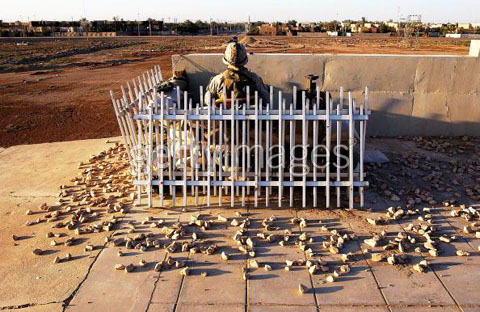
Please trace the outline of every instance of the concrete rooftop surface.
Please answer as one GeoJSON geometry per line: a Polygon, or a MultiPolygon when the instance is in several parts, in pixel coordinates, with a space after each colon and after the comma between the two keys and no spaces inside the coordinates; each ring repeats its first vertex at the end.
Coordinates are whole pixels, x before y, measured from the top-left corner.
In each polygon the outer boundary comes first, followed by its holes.
{"type": "Polygon", "coordinates": [[[119,138],[15,146],[0,150],[0,310],[13,311],[325,311],[339,312],[394,311],[480,311],[480,231],[478,210],[480,201],[480,147],[478,139],[385,139],[375,138],[367,140],[367,148],[384,152],[391,161],[385,165],[369,164],[366,169],[371,186],[366,193],[366,209],[347,210],[338,208],[301,209],[301,199],[290,209],[287,202],[279,209],[275,200],[271,206],[219,207],[213,197],[211,208],[205,205],[171,208],[171,203],[166,201],[167,208],[160,208],[157,196],[154,208],[133,205],[131,195],[134,191],[128,172],[128,165],[119,138]]]}

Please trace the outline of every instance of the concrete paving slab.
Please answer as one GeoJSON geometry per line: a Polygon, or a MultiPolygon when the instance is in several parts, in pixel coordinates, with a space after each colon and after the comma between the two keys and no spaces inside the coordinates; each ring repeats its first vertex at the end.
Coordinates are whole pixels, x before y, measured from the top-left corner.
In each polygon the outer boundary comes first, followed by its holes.
{"type": "Polygon", "coordinates": [[[218,305],[222,306],[226,304],[238,304],[243,307],[245,305],[246,291],[246,283],[242,278],[242,265],[235,264],[205,263],[198,262],[192,259],[195,263],[192,269],[191,275],[187,276],[184,281],[179,297],[178,304],[193,305],[218,305]],[[208,277],[202,277],[200,272],[208,272],[208,277]]]}
{"type": "MultiPolygon", "coordinates": [[[[180,275],[178,270],[165,270],[167,271],[162,271],[152,295],[151,296],[151,304],[176,304],[182,285],[183,280],[183,276],[180,275]]],[[[181,259],[187,259],[185,255],[181,259]]]]}
{"type": "MultiPolygon", "coordinates": [[[[412,306],[410,307],[391,307],[392,311],[393,312],[414,312],[418,311],[433,312],[456,312],[461,311],[457,306],[443,306],[439,307],[419,306],[412,306]]],[[[462,311],[465,312],[466,312],[466,310],[462,311]]]]}
{"type": "Polygon", "coordinates": [[[164,259],[165,255],[164,251],[152,251],[144,253],[127,250],[122,251],[133,254],[120,257],[117,256],[117,248],[109,247],[104,250],[95,263],[92,268],[88,278],[70,303],[67,309],[69,311],[83,311],[91,305],[98,311],[105,311],[110,309],[123,310],[145,310],[149,302],[150,296],[155,286],[159,273],[153,271],[154,264],[164,259]],[[144,267],[137,267],[135,271],[131,273],[126,273],[123,271],[116,271],[114,268],[115,264],[120,263],[126,265],[130,263],[137,265],[140,260],[145,260],[148,264],[144,267]]]}
{"type": "MultiPolygon", "coordinates": [[[[91,154],[102,151],[113,145],[105,143],[105,139],[95,140],[16,146],[4,150],[0,156],[0,213],[2,217],[2,231],[0,235],[0,244],[3,255],[8,259],[16,260],[0,261],[0,275],[2,279],[0,286],[0,307],[15,306],[29,304],[35,305],[66,300],[76,289],[87,273],[90,266],[101,248],[97,248],[92,252],[85,252],[84,247],[87,242],[98,247],[103,246],[104,233],[80,236],[72,246],[50,246],[50,239],[46,238],[46,232],[61,233],[69,236],[73,234],[64,228],[52,229],[50,224],[44,222],[33,226],[25,226],[25,221],[32,221],[44,215],[37,209],[44,201],[51,205],[56,201],[59,186],[78,174],[77,163],[81,161],[87,161],[91,154]],[[63,258],[67,252],[72,254],[72,260],[53,265],[53,259],[57,256],[63,258]],[[46,251],[40,256],[35,256],[32,252],[36,247],[46,251]],[[33,210],[33,214],[29,216],[24,215],[27,210],[33,210]],[[12,234],[19,236],[19,240],[13,241],[12,234]],[[53,157],[59,161],[52,162],[53,157]]],[[[63,243],[67,236],[56,240],[63,243]]]]}
{"type": "Polygon", "coordinates": [[[399,269],[393,267],[385,263],[380,263],[373,266],[373,270],[384,293],[385,293],[387,300],[390,305],[454,305],[456,304],[431,270],[423,274],[413,273],[408,269],[403,268],[399,269]]]}
{"type": "MultiPolygon", "coordinates": [[[[258,239],[257,254],[256,258],[262,267],[266,263],[271,265],[274,270],[267,272],[263,268],[255,269],[250,269],[250,278],[248,281],[248,305],[266,305],[273,304],[315,306],[315,301],[311,281],[308,272],[305,268],[295,267],[288,272],[284,270],[285,264],[285,260],[290,260],[305,259],[305,254],[290,241],[284,248],[276,243],[264,243],[258,239]],[[300,283],[304,285],[310,290],[305,294],[299,294],[298,289],[300,283]]],[[[293,225],[289,224],[288,220],[294,216],[294,212],[289,210],[263,209],[249,209],[250,213],[256,220],[252,225],[252,231],[251,236],[255,237],[257,233],[262,231],[261,220],[268,218],[273,215],[277,216],[278,220],[274,222],[274,226],[278,226],[282,229],[277,232],[282,233],[285,228],[293,229],[293,225]]]]}
{"type": "Polygon", "coordinates": [[[157,304],[154,303],[150,304],[147,311],[162,312],[171,312],[175,311],[174,308],[175,306],[172,304],[157,304]]]}
{"type": "MultiPolygon", "coordinates": [[[[160,277],[157,282],[156,286],[151,295],[151,299],[150,300],[151,304],[176,304],[180,297],[181,290],[186,278],[180,274],[180,270],[172,268],[162,271],[160,277]]],[[[186,252],[179,252],[168,255],[176,259],[186,261],[186,266],[190,267],[194,264],[189,258],[190,254],[186,252]]],[[[187,212],[181,212],[173,214],[177,216],[178,220],[183,224],[187,224],[190,220],[190,216],[198,209],[191,209],[187,212]]],[[[187,240],[191,242],[191,239],[187,240]]]]}
{"type": "Polygon", "coordinates": [[[30,209],[35,210],[45,199],[31,198],[13,198],[3,197],[0,209],[3,215],[11,215],[11,218],[4,218],[3,233],[0,237],[0,244],[3,255],[12,260],[0,262],[0,275],[2,279],[0,286],[0,306],[6,306],[28,304],[38,304],[65,300],[74,292],[78,285],[84,278],[104,243],[104,233],[100,233],[78,237],[76,243],[72,246],[50,246],[51,239],[46,238],[46,232],[62,233],[66,236],[54,240],[60,243],[72,234],[64,229],[53,229],[45,223],[28,227],[24,225],[26,220],[33,220],[38,216],[25,216],[25,210],[30,209]],[[67,252],[72,255],[72,260],[53,264],[54,257],[64,258],[67,252]],[[93,252],[87,252],[83,249],[87,243],[97,247],[93,252]],[[31,253],[37,247],[44,251],[42,255],[38,256],[31,253]],[[21,240],[13,241],[12,234],[19,236],[21,240]]]}
{"type": "Polygon", "coordinates": [[[473,305],[479,303],[480,293],[480,289],[477,282],[480,280],[480,265],[465,265],[467,264],[449,266],[447,265],[443,268],[441,263],[434,268],[439,272],[439,277],[445,285],[460,306],[465,305],[473,305]]]}
{"type": "Polygon", "coordinates": [[[286,312],[316,312],[317,308],[314,306],[310,306],[288,305],[251,305],[248,307],[248,311],[255,312],[281,312],[279,311],[286,312]]]}
{"type": "MultiPolygon", "coordinates": [[[[89,277],[79,290],[69,305],[68,310],[77,311],[83,311],[90,303],[94,302],[96,310],[103,311],[114,308],[118,310],[146,310],[151,301],[150,298],[155,289],[159,287],[164,279],[163,272],[158,273],[153,270],[156,263],[165,259],[166,253],[164,249],[154,249],[143,252],[133,249],[129,250],[124,248],[108,247],[100,256],[92,268],[89,277]],[[137,266],[135,271],[131,273],[126,273],[122,271],[117,271],[113,269],[117,263],[126,265],[131,263],[137,266]],[[144,267],[138,267],[139,260],[145,260],[148,264],[144,267]],[[117,256],[118,250],[122,250],[125,254],[122,258],[117,256]]],[[[146,226],[142,227],[137,225],[138,233],[147,231],[155,234],[154,238],[160,238],[159,229],[151,229],[146,226]]],[[[167,224],[171,224],[180,218],[176,215],[163,215],[162,217],[167,224]]],[[[145,212],[134,214],[130,217],[139,222],[147,216],[151,214],[145,212]]],[[[174,303],[178,292],[178,288],[172,290],[169,299],[167,303],[174,303]]],[[[170,255],[176,259],[186,259],[186,253],[175,253],[170,255]]],[[[171,270],[169,274],[174,274],[180,278],[177,270],[171,270]]],[[[172,283],[168,286],[175,288],[176,285],[172,283]]]]}
{"type": "Polygon", "coordinates": [[[324,306],[320,305],[319,307],[319,311],[322,312],[384,312],[391,311],[385,306],[386,307],[378,306],[328,306],[324,306]]]}
{"type": "MultiPolygon", "coordinates": [[[[352,253],[356,261],[351,264],[351,271],[337,279],[334,283],[325,284],[325,278],[324,274],[319,274],[312,277],[315,287],[315,291],[318,304],[331,305],[355,304],[362,305],[385,305],[385,301],[367,262],[365,261],[357,241],[347,241],[341,251],[341,253],[352,253]]],[[[319,211],[299,210],[297,216],[307,218],[311,224],[304,230],[317,241],[322,241],[328,238],[329,232],[322,231],[328,236],[319,236],[315,233],[322,233],[320,227],[325,226],[329,229],[335,229],[341,233],[349,233],[352,229],[345,227],[350,225],[341,222],[342,214],[338,215],[328,211],[319,211]]],[[[331,273],[341,265],[343,264],[339,255],[331,255],[319,246],[320,242],[316,244],[312,244],[315,252],[322,251],[326,254],[321,259],[326,260],[331,269],[331,273]]],[[[355,233],[360,236],[362,232],[361,228],[355,229],[355,233]]]]}
{"type": "MultiPolygon", "coordinates": [[[[375,275],[381,289],[390,305],[455,305],[455,304],[448,292],[433,272],[429,271],[423,274],[415,273],[408,267],[396,267],[389,265],[385,262],[377,263],[369,261],[369,265],[372,267],[372,271],[375,275]],[[400,291],[409,288],[408,292],[400,291]]],[[[384,230],[390,235],[394,236],[397,232],[401,232],[408,222],[390,222],[389,224],[379,227],[374,227],[384,230]]],[[[357,211],[353,213],[358,216],[375,218],[380,215],[373,213],[357,211]]],[[[417,255],[410,254],[413,263],[423,259],[417,255]]],[[[358,221],[351,223],[357,233],[358,221]]],[[[444,261],[442,256],[439,260],[444,261]]]]}
{"type": "MultiPolygon", "coordinates": [[[[196,305],[184,304],[178,304],[176,307],[175,312],[187,312],[191,311],[200,312],[212,312],[221,311],[244,312],[245,310],[245,306],[240,304],[229,304],[221,305],[223,304],[207,305],[200,305],[194,304],[196,305]]],[[[152,310],[155,311],[157,310],[152,310]]]]}
{"type": "Polygon", "coordinates": [[[109,147],[114,145],[105,143],[107,139],[90,140],[49,143],[30,145],[22,145],[10,147],[1,153],[0,172],[0,196],[57,196],[59,185],[68,183],[71,178],[77,175],[77,164],[82,161],[86,163],[91,155],[97,154],[109,147]]]}

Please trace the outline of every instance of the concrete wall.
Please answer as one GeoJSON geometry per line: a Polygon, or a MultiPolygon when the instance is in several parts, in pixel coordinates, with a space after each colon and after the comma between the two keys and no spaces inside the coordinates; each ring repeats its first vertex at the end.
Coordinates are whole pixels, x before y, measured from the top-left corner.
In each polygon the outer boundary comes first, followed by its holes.
{"type": "MultiPolygon", "coordinates": [[[[305,75],[312,73],[320,75],[319,84],[322,90],[335,91],[342,86],[347,90],[352,91],[357,100],[362,100],[364,87],[368,85],[370,92],[370,107],[373,111],[368,127],[368,135],[388,136],[411,135],[465,135],[480,136],[480,57],[436,56],[352,55],[263,54],[250,55],[249,68],[264,78],[265,83],[274,86],[276,91],[281,90],[290,98],[293,86],[304,88],[305,75]]],[[[174,69],[187,69],[191,91],[198,94],[198,86],[207,85],[210,78],[224,69],[221,54],[194,54],[172,57],[174,69]]]]}
{"type": "Polygon", "coordinates": [[[478,57],[480,57],[480,40],[471,40],[469,52],[469,56],[478,57]]]}

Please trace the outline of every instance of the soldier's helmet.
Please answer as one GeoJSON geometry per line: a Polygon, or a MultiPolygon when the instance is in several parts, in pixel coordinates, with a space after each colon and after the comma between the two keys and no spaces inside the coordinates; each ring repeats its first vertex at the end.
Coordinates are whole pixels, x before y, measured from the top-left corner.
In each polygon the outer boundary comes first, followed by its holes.
{"type": "Polygon", "coordinates": [[[233,37],[227,44],[223,59],[223,63],[227,65],[240,66],[245,66],[248,62],[248,57],[245,46],[243,44],[239,43],[237,37],[233,37]]]}

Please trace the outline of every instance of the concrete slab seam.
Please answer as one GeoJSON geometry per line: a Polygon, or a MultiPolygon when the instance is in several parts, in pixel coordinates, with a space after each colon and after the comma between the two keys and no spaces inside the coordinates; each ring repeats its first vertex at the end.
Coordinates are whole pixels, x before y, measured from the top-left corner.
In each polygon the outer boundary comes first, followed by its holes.
{"type": "MultiPolygon", "coordinates": [[[[459,310],[459,311],[463,312],[463,310],[460,305],[458,301],[455,299],[453,295],[447,287],[440,278],[438,274],[432,266],[430,269],[447,293],[456,305],[459,310]]],[[[396,220],[397,225],[402,229],[402,231],[408,235],[408,233],[405,229],[399,222],[400,221],[396,220]]],[[[421,257],[426,260],[424,256],[422,254],[421,257]]]]}
{"type": "Polygon", "coordinates": [[[440,214],[439,217],[449,224],[449,225],[458,235],[473,251],[473,252],[479,254],[480,256],[480,250],[477,249],[463,236],[461,231],[459,231],[457,227],[453,226],[451,222],[444,216],[440,214]]]}
{"type": "MultiPolygon", "coordinates": [[[[313,281],[313,278],[311,274],[308,274],[311,285],[314,301],[316,308],[317,311],[319,312],[320,310],[316,295],[315,289],[315,285],[313,281]]],[[[298,219],[298,210],[295,210],[295,215],[298,219]]],[[[307,254],[304,250],[304,256],[306,260],[307,258],[307,254]]],[[[301,230],[300,226],[295,227],[301,232],[301,230]]]]}
{"type": "Polygon", "coordinates": [[[51,301],[53,302],[41,303],[30,303],[15,305],[10,306],[6,306],[0,307],[0,311],[3,310],[11,310],[22,309],[30,307],[41,306],[53,304],[63,303],[63,301],[51,301]]]}
{"type": "MultiPolygon", "coordinates": [[[[63,310],[61,311],[65,312],[70,303],[73,299],[80,289],[81,287],[87,279],[93,267],[93,266],[96,262],[108,243],[106,242],[105,242],[102,247],[101,249],[95,257],[95,258],[89,266],[86,274],[84,278],[74,290],[67,298],[63,300],[64,305],[63,306],[63,310]]],[[[109,237],[113,236],[115,232],[112,232],[110,236],[109,237]]]]}
{"type": "MultiPolygon", "coordinates": [[[[368,261],[366,256],[364,253],[359,241],[357,239],[356,242],[367,265],[368,265],[370,273],[371,273],[377,286],[378,291],[379,290],[388,310],[391,312],[393,312],[386,296],[386,295],[380,286],[378,279],[372,267],[368,261]]],[[[349,227],[353,232],[353,227],[350,222],[349,224],[348,222],[349,227]]],[[[354,212],[350,212],[351,214],[355,216],[354,212]]]]}
{"type": "Polygon", "coordinates": [[[104,249],[107,243],[105,243],[102,248],[98,253],[94,260],[89,267],[87,273],[85,277],[70,295],[66,299],[59,301],[53,301],[45,303],[29,303],[10,306],[6,306],[0,307],[0,310],[25,309],[24,308],[47,305],[51,304],[62,303],[63,305],[63,310],[64,312],[69,303],[73,298],[74,296],[78,291],[81,286],[85,281],[90,273],[91,269],[101,253],[104,249]]]}
{"type": "MultiPolygon", "coordinates": [[[[183,286],[187,277],[187,276],[183,275],[182,278],[179,288],[176,298],[173,308],[173,312],[176,312],[177,310],[178,304],[180,297],[183,286]]],[[[187,260],[186,262],[187,264],[190,256],[190,253],[187,254],[187,260]]],[[[180,218],[180,216],[178,219],[179,222],[180,218]]]]}
{"type": "MultiPolygon", "coordinates": [[[[245,299],[244,307],[244,311],[247,312],[249,311],[249,280],[248,278],[245,282],[245,296],[244,301],[245,299]]],[[[247,216],[250,217],[250,210],[251,204],[247,204],[246,206],[247,216]]],[[[245,259],[244,264],[245,269],[249,268],[248,267],[248,259],[245,259]]],[[[247,231],[247,235],[249,235],[248,233],[247,231]]]]}
{"type": "MultiPolygon", "coordinates": [[[[159,272],[159,274],[157,278],[154,283],[154,286],[150,295],[145,312],[148,312],[153,299],[153,296],[156,290],[157,285],[161,277],[161,272],[159,272]]],[[[167,257],[167,252],[164,256],[163,261],[165,261],[167,257]]]]}

